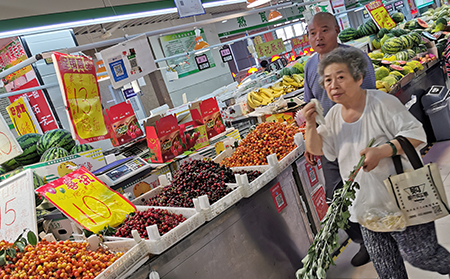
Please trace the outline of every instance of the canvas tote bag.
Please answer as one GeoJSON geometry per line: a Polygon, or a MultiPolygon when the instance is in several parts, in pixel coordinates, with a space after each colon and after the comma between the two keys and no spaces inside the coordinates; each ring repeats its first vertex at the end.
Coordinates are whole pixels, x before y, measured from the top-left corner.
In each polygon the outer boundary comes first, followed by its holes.
{"type": "Polygon", "coordinates": [[[424,166],[415,149],[409,141],[404,136],[398,136],[397,139],[412,165],[414,170],[403,172],[400,156],[394,156],[393,159],[397,175],[393,175],[386,179],[384,183],[388,191],[396,202],[399,208],[405,216],[407,222],[407,226],[410,226],[427,223],[450,214],[449,207],[443,184],[438,167],[436,163],[431,163],[424,166]]]}

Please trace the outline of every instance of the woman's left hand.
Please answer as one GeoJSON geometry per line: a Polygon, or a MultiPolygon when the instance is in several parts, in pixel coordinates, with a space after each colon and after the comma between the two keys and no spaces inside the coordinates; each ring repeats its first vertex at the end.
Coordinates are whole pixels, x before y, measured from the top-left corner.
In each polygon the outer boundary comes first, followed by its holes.
{"type": "Polygon", "coordinates": [[[364,171],[369,172],[378,166],[379,162],[383,157],[382,158],[382,153],[379,151],[377,147],[370,147],[363,149],[360,153],[361,156],[365,155],[365,158],[363,166],[364,171]]]}

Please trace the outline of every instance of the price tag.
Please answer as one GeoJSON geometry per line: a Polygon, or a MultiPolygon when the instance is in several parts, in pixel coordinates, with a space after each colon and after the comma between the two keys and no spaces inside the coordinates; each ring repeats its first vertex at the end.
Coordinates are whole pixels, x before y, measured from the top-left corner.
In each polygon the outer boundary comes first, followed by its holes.
{"type": "Polygon", "coordinates": [[[202,54],[204,55],[196,56],[195,58],[199,71],[207,69],[211,67],[207,57],[206,54],[202,54]]]}
{"type": "Polygon", "coordinates": [[[384,6],[381,0],[376,0],[374,1],[369,3],[365,5],[365,7],[374,21],[378,26],[381,30],[381,28],[385,28],[389,30],[395,27],[396,23],[393,21],[388,12],[384,6]]]}
{"type": "Polygon", "coordinates": [[[74,55],[70,55],[54,52],[52,56],[55,68],[65,104],[70,120],[72,132],[81,143],[85,143],[107,139],[109,138],[108,132],[104,120],[99,91],[94,64],[91,58],[87,58],[83,56],[74,55]]]}
{"type": "Polygon", "coordinates": [[[12,134],[7,124],[2,115],[0,115],[0,164],[6,162],[23,153],[23,151],[16,139],[12,134]]]}
{"type": "Polygon", "coordinates": [[[316,162],[317,162],[317,166],[319,170],[322,169],[322,165],[320,156],[315,156],[316,162]]]}
{"type": "Polygon", "coordinates": [[[35,190],[42,194],[46,198],[68,217],[92,232],[97,233],[107,225],[114,227],[122,223],[128,213],[136,212],[136,207],[129,201],[121,195],[108,187],[85,168],[83,167],[59,179],[53,181],[35,190]]]}
{"type": "Polygon", "coordinates": [[[326,197],[323,185],[320,185],[314,192],[311,197],[312,200],[317,214],[320,221],[324,218],[326,214],[328,209],[328,205],[326,202],[326,197]]]}
{"type": "Polygon", "coordinates": [[[402,0],[401,1],[395,2],[394,5],[395,9],[399,10],[400,9],[404,7],[404,4],[402,0]]]}
{"type": "Polygon", "coordinates": [[[228,45],[225,45],[224,47],[219,50],[221,56],[224,63],[233,60],[233,56],[231,52],[231,50],[228,45]]]}
{"type": "Polygon", "coordinates": [[[0,183],[0,239],[12,242],[21,234],[24,229],[28,229],[32,231],[37,235],[37,226],[35,204],[35,197],[33,179],[33,172],[30,170],[25,170],[5,180],[0,183]]]}
{"type": "Polygon", "coordinates": [[[7,111],[19,136],[31,133],[35,133],[42,134],[42,131],[38,122],[29,104],[26,96],[22,96],[13,102],[8,106],[6,108],[7,111]]]}
{"type": "Polygon", "coordinates": [[[392,12],[394,9],[393,10],[393,6],[394,5],[390,4],[386,6],[385,7],[388,13],[392,12]]]}
{"type": "Polygon", "coordinates": [[[271,193],[275,204],[277,209],[277,212],[280,213],[287,205],[285,197],[280,185],[279,181],[278,183],[271,188],[271,193]]]}
{"type": "Polygon", "coordinates": [[[365,18],[369,18],[370,16],[368,12],[366,11],[368,10],[363,10],[363,17],[365,18]]]}
{"type": "Polygon", "coordinates": [[[311,187],[315,186],[318,182],[317,174],[315,168],[313,168],[308,162],[307,164],[306,162],[305,167],[308,177],[311,187]]]}

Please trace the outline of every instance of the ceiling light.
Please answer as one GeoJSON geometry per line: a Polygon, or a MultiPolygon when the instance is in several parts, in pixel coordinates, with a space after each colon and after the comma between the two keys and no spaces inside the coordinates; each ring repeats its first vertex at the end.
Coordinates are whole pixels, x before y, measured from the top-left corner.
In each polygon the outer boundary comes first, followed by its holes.
{"type": "Polygon", "coordinates": [[[272,10],[269,15],[268,21],[271,22],[281,19],[282,17],[281,13],[276,10],[272,10]]]}
{"type": "Polygon", "coordinates": [[[223,20],[222,23],[226,23],[227,21],[228,20],[223,20]]]}
{"type": "Polygon", "coordinates": [[[270,0],[247,0],[247,8],[253,8],[264,4],[270,2],[270,0]]]}
{"type": "MultiPolygon", "coordinates": [[[[129,14],[119,15],[76,21],[59,23],[55,24],[27,28],[0,32],[0,38],[8,38],[13,36],[17,36],[33,34],[43,32],[47,32],[65,29],[67,29],[97,24],[114,22],[149,17],[174,13],[178,13],[177,8],[169,8],[165,9],[155,10],[129,14]]],[[[226,0],[224,1],[219,1],[208,3],[204,3],[203,6],[205,8],[210,8],[233,4],[242,3],[246,2],[246,0],[226,0]]]]}
{"type": "Polygon", "coordinates": [[[204,42],[202,35],[201,37],[201,32],[200,30],[196,28],[194,31],[196,36],[195,40],[196,42],[194,49],[195,50],[200,50],[209,47],[209,45],[205,40],[204,42]]]}

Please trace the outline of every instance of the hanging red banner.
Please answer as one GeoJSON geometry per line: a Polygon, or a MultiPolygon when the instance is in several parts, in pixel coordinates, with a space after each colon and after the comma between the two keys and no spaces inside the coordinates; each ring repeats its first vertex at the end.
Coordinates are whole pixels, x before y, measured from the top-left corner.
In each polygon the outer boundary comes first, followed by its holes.
{"type": "Polygon", "coordinates": [[[72,133],[79,141],[80,143],[84,143],[108,139],[109,135],[104,121],[99,89],[97,81],[95,67],[92,58],[78,55],[70,55],[54,52],[52,57],[66,108],[70,121],[72,133]]]}
{"type": "MultiPolygon", "coordinates": [[[[58,129],[58,126],[52,113],[45,97],[41,90],[35,90],[21,95],[17,95],[8,97],[11,103],[12,103],[16,100],[22,96],[27,96],[30,105],[36,117],[43,132],[50,131],[48,130],[58,129]]],[[[33,79],[15,90],[16,91],[35,87],[39,86],[37,79],[33,79]]]]}

